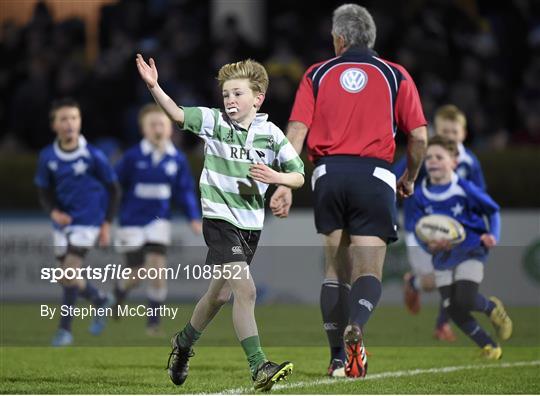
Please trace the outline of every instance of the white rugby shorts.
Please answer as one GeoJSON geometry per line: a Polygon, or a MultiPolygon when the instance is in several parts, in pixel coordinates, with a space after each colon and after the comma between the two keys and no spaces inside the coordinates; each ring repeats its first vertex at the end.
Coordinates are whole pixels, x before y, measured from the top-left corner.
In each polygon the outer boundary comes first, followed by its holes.
{"type": "Polygon", "coordinates": [[[171,226],[170,221],[162,219],[158,219],[144,226],[128,226],[118,228],[115,235],[115,246],[118,252],[125,253],[137,250],[148,243],[154,243],[169,246],[171,242],[171,226]]]}
{"type": "Polygon", "coordinates": [[[435,270],[435,282],[437,287],[449,286],[455,282],[461,280],[471,281],[480,284],[484,276],[484,264],[478,260],[470,259],[459,264],[455,267],[447,270],[435,270]]]}
{"type": "Polygon", "coordinates": [[[407,253],[408,261],[412,271],[413,275],[421,276],[433,273],[434,269],[432,262],[432,256],[428,253],[421,247],[419,245],[415,235],[413,232],[407,232],[405,236],[405,240],[407,248],[407,253]]]}
{"type": "Polygon", "coordinates": [[[75,225],[73,226],[67,226],[61,229],[53,229],[53,239],[55,256],[60,257],[66,254],[67,252],[68,245],[81,248],[92,248],[96,243],[99,235],[100,227],[94,226],[85,226],[75,225]]]}

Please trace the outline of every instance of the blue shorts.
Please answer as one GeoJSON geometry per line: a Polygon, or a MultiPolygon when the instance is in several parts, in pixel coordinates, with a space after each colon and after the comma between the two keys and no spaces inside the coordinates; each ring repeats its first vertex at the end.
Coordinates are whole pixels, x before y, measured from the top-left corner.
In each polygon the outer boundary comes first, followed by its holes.
{"type": "Polygon", "coordinates": [[[390,164],[383,160],[353,156],[341,155],[320,158],[316,163],[312,179],[312,186],[314,193],[314,201],[315,223],[318,233],[327,234],[335,230],[340,229],[347,231],[349,235],[366,236],[376,236],[389,243],[397,241],[396,202],[396,181],[395,176],[390,170],[390,164]]]}

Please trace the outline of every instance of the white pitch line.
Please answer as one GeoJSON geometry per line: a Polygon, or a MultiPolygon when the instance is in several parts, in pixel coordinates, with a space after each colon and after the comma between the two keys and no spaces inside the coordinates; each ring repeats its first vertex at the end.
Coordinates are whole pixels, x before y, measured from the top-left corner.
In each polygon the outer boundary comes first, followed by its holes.
{"type": "MultiPolygon", "coordinates": [[[[389,378],[407,377],[424,374],[433,374],[446,373],[465,370],[470,370],[494,368],[508,368],[526,366],[535,366],[540,365],[540,359],[533,361],[524,361],[508,363],[474,365],[452,366],[435,368],[398,371],[393,371],[377,373],[372,374],[362,379],[346,378],[328,378],[311,381],[304,381],[281,384],[277,384],[271,389],[278,390],[298,388],[308,386],[316,386],[332,384],[345,381],[362,381],[375,380],[389,378]]],[[[219,393],[222,394],[237,394],[248,393],[253,394],[254,390],[250,387],[241,387],[243,388],[228,389],[219,393]]]]}

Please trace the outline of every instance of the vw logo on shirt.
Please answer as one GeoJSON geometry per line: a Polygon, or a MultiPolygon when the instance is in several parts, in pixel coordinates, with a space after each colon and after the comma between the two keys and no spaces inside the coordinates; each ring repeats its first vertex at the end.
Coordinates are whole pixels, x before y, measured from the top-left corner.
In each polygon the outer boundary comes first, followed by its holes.
{"type": "Polygon", "coordinates": [[[346,70],[341,74],[340,79],[340,83],[343,88],[348,92],[353,93],[357,93],[364,89],[368,81],[368,77],[366,73],[362,70],[358,68],[351,68],[346,70]]]}

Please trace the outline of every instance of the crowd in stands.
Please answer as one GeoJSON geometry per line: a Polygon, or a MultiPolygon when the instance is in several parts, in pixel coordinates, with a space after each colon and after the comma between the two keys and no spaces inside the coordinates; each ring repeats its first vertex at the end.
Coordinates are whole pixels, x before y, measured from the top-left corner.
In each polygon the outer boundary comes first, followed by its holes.
{"type": "MultiPolygon", "coordinates": [[[[152,99],[137,75],[134,59],[137,52],[156,59],[160,73],[160,84],[179,103],[186,105],[221,105],[215,78],[218,69],[224,63],[250,57],[265,63],[270,76],[270,88],[263,108],[281,128],[285,128],[299,79],[309,64],[334,56],[330,34],[332,9],[345,1],[328,1],[317,7],[287,0],[257,0],[265,10],[264,41],[258,44],[240,30],[240,22],[232,15],[225,20],[223,31],[212,35],[210,20],[211,2],[180,0],[129,0],[102,7],[99,25],[99,53],[95,62],[89,64],[85,55],[86,40],[84,22],[78,18],[55,22],[46,3],[38,3],[28,24],[21,26],[9,21],[3,23],[0,33],[0,150],[35,152],[52,140],[48,116],[51,99],[67,96],[77,99],[83,107],[83,134],[111,154],[139,140],[136,111],[152,99]]],[[[469,121],[468,143],[475,151],[501,149],[511,145],[540,145],[540,2],[532,0],[517,0],[498,2],[486,0],[420,0],[401,2],[390,0],[360,1],[373,13],[378,29],[375,49],[381,57],[405,65],[417,83],[426,115],[430,120],[436,106],[452,102],[465,111],[469,121]]],[[[177,143],[187,151],[196,150],[200,142],[188,134],[176,134],[177,143]]]]}

